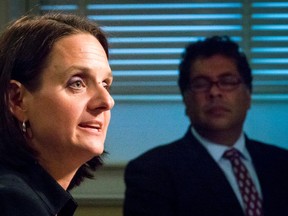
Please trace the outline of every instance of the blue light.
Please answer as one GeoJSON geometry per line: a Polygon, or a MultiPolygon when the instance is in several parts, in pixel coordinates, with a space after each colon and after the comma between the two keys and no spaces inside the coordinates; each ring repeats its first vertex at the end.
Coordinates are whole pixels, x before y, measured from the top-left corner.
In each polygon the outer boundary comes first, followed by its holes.
{"type": "Polygon", "coordinates": [[[113,54],[123,54],[127,55],[134,54],[149,54],[153,55],[158,54],[178,54],[183,52],[183,49],[181,48],[133,48],[128,48],[126,49],[111,49],[110,53],[113,54]]]}
{"type": "Polygon", "coordinates": [[[135,70],[131,71],[123,70],[113,70],[113,76],[117,77],[117,76],[121,77],[121,76],[125,77],[132,76],[137,76],[135,77],[142,76],[149,76],[147,77],[159,76],[163,77],[164,76],[176,76],[178,75],[178,71],[176,70],[163,70],[159,71],[155,70],[135,70]]]}
{"type": "Polygon", "coordinates": [[[44,5],[39,8],[44,11],[47,10],[45,11],[50,10],[77,10],[78,8],[78,6],[76,5],[44,5]]]}
{"type": "Polygon", "coordinates": [[[288,41],[288,36],[254,36],[253,38],[252,36],[252,41],[266,41],[264,42],[271,41],[288,41]]]}
{"type": "Polygon", "coordinates": [[[176,59],[151,59],[147,60],[143,59],[129,60],[131,59],[126,59],[124,60],[111,60],[108,62],[112,65],[178,65],[180,62],[180,60],[176,59]]]}
{"type": "Polygon", "coordinates": [[[197,37],[126,37],[124,38],[109,38],[109,42],[112,43],[156,43],[154,42],[158,43],[177,42],[188,42],[195,41],[204,37],[195,38],[197,37]]]}
{"type": "Polygon", "coordinates": [[[254,53],[261,53],[272,52],[277,53],[275,52],[279,53],[288,52],[288,47],[270,47],[268,48],[253,48],[250,50],[254,53]]]}
{"type": "Polygon", "coordinates": [[[121,94],[123,95],[113,95],[113,97],[115,100],[124,101],[154,101],[158,102],[169,101],[180,101],[182,100],[182,96],[179,94],[175,95],[161,94],[150,95],[152,94],[147,95],[141,94],[143,95],[125,95],[121,94]]]}
{"type": "Polygon", "coordinates": [[[161,32],[166,31],[170,32],[175,31],[241,31],[243,26],[239,25],[209,25],[189,26],[185,26],[181,25],[183,26],[111,26],[107,26],[103,27],[105,31],[110,32],[161,32]]]}
{"type": "Polygon", "coordinates": [[[135,86],[139,87],[142,86],[146,87],[153,86],[151,87],[162,86],[176,86],[177,84],[177,82],[175,81],[148,81],[150,82],[145,81],[141,81],[137,80],[138,81],[126,81],[116,82],[116,80],[113,84],[114,87],[118,86],[126,86],[124,87],[131,86],[135,86]]]}
{"type": "Polygon", "coordinates": [[[267,80],[263,81],[256,81],[255,85],[258,86],[256,85],[263,86],[286,86],[288,83],[288,81],[286,80],[267,80]]]}
{"type": "MultiPolygon", "coordinates": [[[[177,42],[194,42],[201,39],[204,39],[204,37],[123,37],[125,38],[116,37],[114,38],[109,38],[109,43],[158,43],[177,42]]],[[[242,41],[242,39],[243,38],[235,36],[237,37],[230,37],[235,41],[242,41]]],[[[288,37],[287,38],[288,40],[288,37]]]]}
{"type": "Polygon", "coordinates": [[[162,15],[154,15],[150,14],[148,15],[88,15],[87,17],[92,20],[111,21],[126,20],[124,21],[139,20],[146,20],[144,21],[151,20],[199,20],[220,19],[241,19],[243,15],[239,14],[208,14],[194,15],[188,14],[176,15],[172,14],[162,15]]]}
{"type": "Polygon", "coordinates": [[[144,9],[180,9],[199,8],[240,8],[242,7],[242,3],[190,3],[176,4],[170,3],[172,4],[166,3],[168,4],[88,4],[87,7],[88,10],[116,10],[139,9],[137,10],[144,9]]]}
{"type": "Polygon", "coordinates": [[[260,69],[262,70],[253,70],[253,74],[258,75],[287,75],[288,73],[287,69],[276,69],[278,70],[272,69],[266,70],[260,69]]]}
{"type": "Polygon", "coordinates": [[[283,8],[281,7],[288,7],[288,2],[268,2],[270,3],[266,2],[259,2],[257,3],[252,3],[252,7],[262,7],[266,8],[277,7],[283,8]]]}
{"type": "MultiPolygon", "coordinates": [[[[123,95],[113,95],[113,98],[118,101],[134,101],[132,102],[139,101],[150,101],[148,102],[154,101],[158,102],[169,101],[180,101],[182,100],[182,96],[179,94],[155,94],[153,95],[149,94],[145,94],[127,95],[121,94],[123,95]]],[[[263,94],[259,95],[253,94],[252,97],[253,101],[262,101],[263,103],[263,100],[272,101],[282,101],[287,102],[288,100],[288,95],[276,94],[263,94]]]]}
{"type": "Polygon", "coordinates": [[[285,14],[283,13],[284,14],[278,13],[277,14],[275,13],[271,14],[254,14],[253,13],[252,18],[257,19],[284,19],[288,18],[288,14],[286,12],[285,14]]]}
{"type": "Polygon", "coordinates": [[[252,30],[279,30],[277,31],[282,30],[288,30],[288,25],[254,25],[253,27],[252,25],[252,30]]]}
{"type": "Polygon", "coordinates": [[[265,100],[270,101],[268,102],[275,101],[282,101],[287,102],[288,100],[288,95],[284,94],[262,94],[260,95],[252,95],[252,99],[254,100],[258,100],[263,102],[265,100]]]}
{"type": "Polygon", "coordinates": [[[288,59],[284,58],[272,58],[274,59],[270,58],[254,58],[256,59],[252,59],[251,62],[255,64],[286,64],[288,63],[288,59]]]}

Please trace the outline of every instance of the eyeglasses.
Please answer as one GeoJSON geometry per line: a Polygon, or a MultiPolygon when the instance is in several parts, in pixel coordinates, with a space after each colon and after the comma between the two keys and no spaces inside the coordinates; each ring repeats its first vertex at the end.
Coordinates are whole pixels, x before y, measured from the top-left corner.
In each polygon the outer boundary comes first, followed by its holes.
{"type": "Polygon", "coordinates": [[[242,83],[242,79],[237,76],[232,75],[228,75],[219,78],[218,81],[213,81],[208,78],[204,77],[198,77],[191,80],[190,85],[190,90],[194,92],[205,92],[209,91],[212,87],[214,85],[215,85],[221,90],[226,91],[230,91],[235,89],[242,83]]]}

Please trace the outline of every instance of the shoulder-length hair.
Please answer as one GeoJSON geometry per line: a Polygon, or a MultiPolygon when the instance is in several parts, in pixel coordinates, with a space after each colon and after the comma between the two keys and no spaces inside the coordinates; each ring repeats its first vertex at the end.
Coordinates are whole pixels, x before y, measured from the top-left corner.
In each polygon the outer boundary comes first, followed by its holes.
{"type": "MultiPolygon", "coordinates": [[[[86,18],[70,14],[50,13],[40,16],[25,16],[11,23],[2,34],[0,37],[0,105],[1,112],[0,129],[0,161],[16,169],[20,169],[24,166],[36,160],[37,154],[34,150],[29,147],[20,129],[18,120],[11,114],[9,107],[8,92],[9,84],[11,79],[21,82],[25,87],[31,91],[36,91],[41,85],[41,80],[42,70],[46,63],[53,46],[57,41],[63,37],[79,33],[88,33],[94,36],[100,43],[104,49],[109,59],[108,44],[107,39],[104,33],[96,23],[91,21],[86,18]]],[[[97,156],[92,159],[80,167],[70,184],[68,190],[78,185],[86,178],[92,178],[96,168],[102,165],[102,161],[101,156],[97,156]]]]}

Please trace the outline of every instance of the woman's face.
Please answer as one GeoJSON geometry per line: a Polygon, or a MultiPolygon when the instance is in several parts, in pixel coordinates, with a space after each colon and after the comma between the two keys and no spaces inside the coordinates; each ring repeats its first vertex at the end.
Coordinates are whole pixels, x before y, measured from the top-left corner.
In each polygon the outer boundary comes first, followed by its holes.
{"type": "Polygon", "coordinates": [[[41,88],[34,92],[27,92],[27,96],[23,98],[26,109],[26,115],[30,125],[32,137],[29,141],[32,146],[40,153],[40,158],[44,161],[52,157],[60,160],[65,158],[75,162],[85,162],[93,157],[101,154],[104,149],[104,143],[110,119],[110,111],[114,105],[114,101],[109,92],[110,87],[112,83],[112,74],[105,51],[97,39],[93,35],[81,33],[64,37],[55,43],[45,68],[43,70],[41,88]]]}

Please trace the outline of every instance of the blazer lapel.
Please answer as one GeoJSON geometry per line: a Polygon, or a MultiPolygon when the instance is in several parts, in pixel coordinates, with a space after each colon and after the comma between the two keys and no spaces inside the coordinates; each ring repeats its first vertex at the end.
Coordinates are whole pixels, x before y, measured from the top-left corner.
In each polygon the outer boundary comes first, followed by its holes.
{"type": "MultiPolygon", "coordinates": [[[[266,210],[273,209],[274,209],[273,204],[274,206],[274,199],[275,187],[272,185],[275,184],[274,179],[278,177],[275,177],[277,176],[271,177],[271,173],[273,173],[273,169],[270,165],[274,163],[272,158],[266,158],[265,154],[266,153],[261,151],[258,146],[258,143],[254,142],[255,141],[249,140],[246,136],[246,145],[250,155],[252,159],[253,165],[257,174],[257,175],[260,185],[263,198],[264,205],[264,213],[268,211],[266,210]]],[[[277,183],[276,182],[276,187],[278,187],[277,183]]]]}
{"type": "Polygon", "coordinates": [[[220,208],[225,208],[228,216],[231,209],[231,213],[233,212],[242,212],[242,209],[234,192],[223,171],[222,170],[210,155],[206,149],[200,144],[192,134],[190,130],[189,130],[184,137],[184,141],[185,149],[187,149],[187,159],[183,159],[190,162],[187,164],[191,167],[189,168],[198,175],[200,180],[206,185],[207,189],[206,191],[210,191],[212,193],[208,195],[203,194],[203,196],[210,196],[208,197],[215,196],[213,198],[219,207],[220,208]]]}

